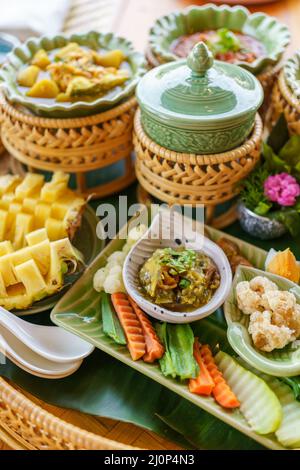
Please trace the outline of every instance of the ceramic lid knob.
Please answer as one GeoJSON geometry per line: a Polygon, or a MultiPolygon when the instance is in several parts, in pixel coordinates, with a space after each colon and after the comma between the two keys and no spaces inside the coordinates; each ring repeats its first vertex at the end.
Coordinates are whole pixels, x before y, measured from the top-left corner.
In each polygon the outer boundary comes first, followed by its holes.
{"type": "Polygon", "coordinates": [[[194,46],[187,59],[187,63],[188,67],[192,70],[192,74],[199,76],[204,76],[207,71],[213,66],[214,62],[214,58],[212,53],[209,49],[204,42],[199,42],[194,46]]]}

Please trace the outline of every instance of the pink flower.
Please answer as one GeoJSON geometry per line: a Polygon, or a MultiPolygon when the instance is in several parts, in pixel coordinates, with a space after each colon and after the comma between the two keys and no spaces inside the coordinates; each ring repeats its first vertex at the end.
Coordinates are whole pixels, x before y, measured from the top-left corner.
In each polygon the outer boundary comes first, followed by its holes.
{"type": "Polygon", "coordinates": [[[296,202],[296,198],[300,196],[300,186],[296,179],[292,176],[287,173],[281,173],[273,176],[269,176],[264,183],[264,194],[270,201],[275,202],[282,206],[293,206],[296,202]]]}

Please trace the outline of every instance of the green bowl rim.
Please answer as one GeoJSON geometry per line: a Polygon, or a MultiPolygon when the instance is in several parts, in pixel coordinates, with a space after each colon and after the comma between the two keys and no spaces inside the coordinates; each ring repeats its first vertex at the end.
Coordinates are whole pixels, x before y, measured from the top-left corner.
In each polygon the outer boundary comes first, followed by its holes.
{"type": "Polygon", "coordinates": [[[286,83],[290,89],[296,96],[299,100],[300,98],[300,80],[297,76],[298,72],[300,76],[300,49],[298,49],[286,62],[283,69],[284,71],[284,76],[286,83]]]}
{"type": "Polygon", "coordinates": [[[290,43],[291,38],[291,34],[287,26],[279,21],[274,17],[262,12],[251,13],[247,8],[238,5],[230,7],[229,5],[217,5],[209,3],[201,6],[193,5],[186,7],[185,9],[173,11],[173,12],[157,19],[149,32],[149,43],[152,53],[163,63],[178,60],[177,56],[164,48],[157,39],[166,33],[166,30],[170,32],[176,25],[176,20],[178,16],[187,16],[194,10],[205,12],[210,10],[214,13],[224,15],[224,11],[228,14],[236,14],[234,13],[244,14],[245,20],[244,25],[261,18],[261,21],[268,22],[264,29],[277,27],[276,35],[281,41],[278,45],[278,50],[266,56],[262,56],[250,64],[243,61],[236,62],[236,64],[241,66],[255,74],[260,72],[268,66],[278,63],[287,47],[290,43]]]}
{"type": "Polygon", "coordinates": [[[56,117],[60,117],[58,113],[63,113],[65,118],[68,114],[72,117],[76,117],[76,112],[80,110],[92,114],[96,112],[101,112],[101,108],[105,111],[110,109],[123,100],[134,93],[137,83],[147,70],[144,56],[135,50],[131,41],[111,33],[103,33],[92,30],[86,33],[76,34],[58,34],[54,36],[47,35],[37,38],[32,37],[27,40],[21,45],[14,48],[11,52],[7,54],[5,63],[0,71],[0,80],[4,94],[10,102],[19,104],[39,115],[51,116],[56,114],[56,117]],[[70,42],[84,41],[87,43],[92,40],[99,42],[104,42],[108,47],[112,42],[115,49],[117,46],[126,51],[129,61],[136,69],[134,74],[120,91],[110,98],[100,97],[91,102],[77,101],[66,106],[66,103],[53,103],[35,102],[29,97],[25,96],[19,92],[16,86],[16,73],[22,65],[27,63],[37,49],[42,47],[51,50],[58,47],[62,47],[70,42]],[[58,46],[57,42],[64,43],[58,46]],[[48,48],[44,45],[48,43],[48,48]]]}

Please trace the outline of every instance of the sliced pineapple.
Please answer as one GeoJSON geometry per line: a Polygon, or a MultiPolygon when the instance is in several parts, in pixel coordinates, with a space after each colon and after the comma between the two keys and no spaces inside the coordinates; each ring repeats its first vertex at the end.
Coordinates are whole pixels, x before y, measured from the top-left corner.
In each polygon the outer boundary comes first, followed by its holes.
{"type": "Polygon", "coordinates": [[[39,243],[44,241],[48,239],[47,232],[45,228],[41,228],[41,229],[36,230],[26,235],[26,241],[29,246],[32,246],[39,243]]]}
{"type": "Polygon", "coordinates": [[[15,232],[13,241],[13,245],[16,250],[21,248],[24,246],[25,242],[25,236],[33,230],[34,226],[34,222],[33,215],[24,213],[20,213],[16,215],[15,224],[15,232]]]}
{"type": "Polygon", "coordinates": [[[17,185],[20,183],[21,179],[20,176],[7,174],[8,175],[4,175],[0,176],[0,195],[2,195],[8,192],[13,192],[17,185]]]}
{"type": "Polygon", "coordinates": [[[15,271],[19,282],[23,284],[25,288],[27,294],[29,298],[36,298],[37,296],[41,298],[46,292],[47,287],[43,277],[38,268],[37,265],[33,259],[28,261],[15,267],[15,271]]]}
{"type": "Polygon", "coordinates": [[[52,218],[48,218],[46,221],[45,226],[48,236],[51,241],[57,240],[59,239],[67,236],[66,230],[64,229],[62,221],[52,218]]]}
{"type": "Polygon", "coordinates": [[[1,242],[0,243],[0,256],[2,256],[6,254],[14,252],[13,247],[10,241],[3,241],[1,242]]]}
{"type": "Polygon", "coordinates": [[[24,179],[21,184],[20,184],[16,187],[15,194],[17,199],[22,201],[27,197],[28,197],[33,194],[37,191],[41,189],[44,183],[44,176],[39,174],[33,173],[27,173],[24,179]]]}
{"type": "Polygon", "coordinates": [[[8,212],[4,210],[0,209],[0,239],[1,241],[5,239],[5,236],[7,232],[8,224],[8,212]]]}
{"type": "Polygon", "coordinates": [[[14,252],[10,252],[0,257],[0,305],[8,309],[17,309],[26,308],[34,302],[59,291],[64,286],[64,275],[68,272],[73,271],[77,268],[78,264],[83,262],[82,255],[72,245],[68,238],[63,239],[51,242],[47,238],[39,242],[33,243],[41,238],[45,230],[43,229],[36,232],[34,236],[26,236],[33,244],[14,252]]]}

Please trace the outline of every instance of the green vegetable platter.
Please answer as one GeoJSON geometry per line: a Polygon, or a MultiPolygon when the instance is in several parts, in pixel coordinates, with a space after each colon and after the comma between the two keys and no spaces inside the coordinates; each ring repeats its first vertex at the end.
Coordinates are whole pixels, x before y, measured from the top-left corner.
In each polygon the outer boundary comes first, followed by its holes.
{"type": "MultiPolygon", "coordinates": [[[[297,415],[299,405],[294,396],[291,386],[297,387],[293,382],[283,387],[278,378],[270,378],[272,387],[261,377],[259,372],[253,372],[248,365],[238,363],[234,353],[227,341],[223,328],[217,325],[211,317],[189,325],[155,324],[156,330],[164,346],[167,353],[159,362],[147,363],[140,360],[133,360],[129,351],[125,345],[124,336],[116,317],[112,316],[113,306],[106,294],[96,292],[93,286],[94,274],[107,264],[107,259],[115,252],[120,252],[126,243],[122,237],[111,241],[88,268],[84,274],[52,310],[51,318],[54,323],[80,336],[122,363],[139,372],[167,390],[176,394],[185,404],[190,403],[194,411],[190,411],[191,417],[197,410],[203,410],[269,449],[282,449],[299,445],[300,436],[291,443],[288,437],[290,431],[284,408],[284,395],[288,394],[297,415]],[[224,408],[211,396],[203,396],[191,392],[184,379],[197,376],[198,366],[192,359],[192,346],[194,337],[198,338],[201,344],[209,344],[213,352],[216,365],[240,402],[240,407],[233,409],[224,408]],[[174,359],[174,350],[184,346],[186,357],[174,359]],[[282,422],[287,428],[281,433],[282,422]],[[276,391],[284,387],[284,394],[276,391]],[[268,413],[263,412],[267,409],[268,413]]],[[[227,238],[237,244],[243,256],[258,268],[263,269],[267,253],[263,250],[226,234],[227,238]]],[[[160,415],[165,423],[177,431],[182,433],[195,445],[197,438],[191,436],[191,432],[182,431],[182,426],[178,425],[176,412],[166,414],[160,409],[160,415]]],[[[225,234],[207,226],[207,234],[214,241],[219,241],[225,234]]]]}

